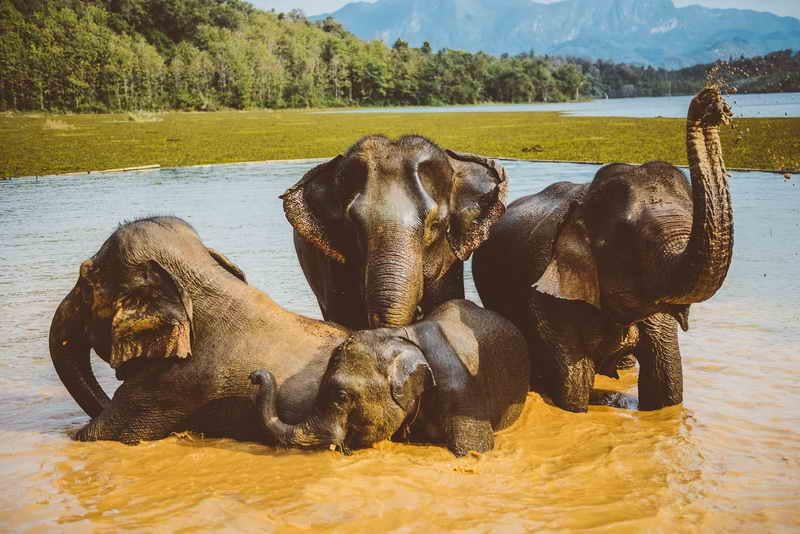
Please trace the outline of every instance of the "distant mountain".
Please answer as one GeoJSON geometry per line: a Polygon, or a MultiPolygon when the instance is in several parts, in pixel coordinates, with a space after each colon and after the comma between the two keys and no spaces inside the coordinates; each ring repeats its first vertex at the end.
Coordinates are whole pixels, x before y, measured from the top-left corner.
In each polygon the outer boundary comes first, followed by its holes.
{"type": "MultiPolygon", "coordinates": [[[[481,51],[496,54],[533,51],[538,54],[567,55],[676,68],[730,57],[761,55],[775,50],[800,48],[800,20],[751,10],[705,8],[699,6],[675,7],[671,0],[566,0],[551,4],[541,4],[528,0],[380,0],[374,3],[357,2],[346,5],[330,15],[359,37],[365,39],[381,39],[391,45],[398,37],[418,47],[427,40],[434,49],[445,48],[481,51]]],[[[313,19],[322,19],[329,15],[321,15],[313,19]]]]}

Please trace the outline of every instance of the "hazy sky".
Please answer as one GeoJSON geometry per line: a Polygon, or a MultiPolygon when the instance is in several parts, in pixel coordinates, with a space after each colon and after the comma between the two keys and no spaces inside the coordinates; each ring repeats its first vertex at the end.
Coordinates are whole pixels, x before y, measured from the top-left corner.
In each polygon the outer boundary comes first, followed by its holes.
{"type": "MultiPolygon", "coordinates": [[[[728,7],[745,8],[763,11],[770,11],[782,15],[788,15],[800,18],[800,0],[674,0],[675,5],[682,6],[693,4],[699,4],[710,7],[728,7]]],[[[315,15],[320,13],[331,12],[353,0],[249,0],[252,4],[265,9],[274,8],[279,11],[288,11],[294,8],[300,8],[308,15],[315,15]]],[[[535,0],[542,3],[550,3],[559,0],[535,0]]]]}

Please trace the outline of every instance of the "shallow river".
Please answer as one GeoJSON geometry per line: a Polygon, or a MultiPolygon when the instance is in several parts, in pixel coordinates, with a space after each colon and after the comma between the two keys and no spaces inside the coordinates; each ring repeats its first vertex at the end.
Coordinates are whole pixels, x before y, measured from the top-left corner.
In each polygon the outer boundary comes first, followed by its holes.
{"type": "MultiPolygon", "coordinates": [[[[800,185],[774,174],[734,173],[732,183],[736,228],[735,258],[725,286],[711,302],[693,306],[691,331],[680,336],[684,355],[685,405],[650,413],[636,412],[635,372],[626,373],[620,381],[599,380],[597,390],[612,390],[627,409],[593,405],[587,415],[562,412],[531,394],[521,421],[498,437],[496,449],[487,455],[456,460],[445,448],[388,443],[346,457],[334,452],[309,453],[278,451],[256,444],[182,437],[130,447],[114,443],[74,444],[67,435],[88,420],[60,383],[49,360],[46,331],[57,304],[75,282],[79,263],[92,254],[122,220],[150,214],[176,214],[194,224],[207,244],[226,253],[245,270],[251,282],[293,311],[319,316],[296,260],[277,196],[312,164],[304,163],[200,167],[146,173],[25,179],[0,183],[0,530],[77,531],[92,529],[290,531],[300,529],[435,531],[447,529],[508,532],[577,529],[609,531],[786,531],[800,528],[800,245],[800,185]]],[[[511,198],[537,191],[557,179],[590,180],[595,166],[508,162],[511,198]]],[[[94,359],[107,392],[116,384],[104,362],[94,359]]],[[[467,283],[470,298],[477,298],[470,278],[467,283]]]]}

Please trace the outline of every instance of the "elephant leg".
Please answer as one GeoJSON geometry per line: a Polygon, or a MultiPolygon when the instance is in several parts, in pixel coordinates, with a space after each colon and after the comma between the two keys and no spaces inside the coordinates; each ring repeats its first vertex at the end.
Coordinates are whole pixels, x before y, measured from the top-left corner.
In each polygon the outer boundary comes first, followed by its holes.
{"type": "Polygon", "coordinates": [[[444,418],[444,430],[449,450],[457,456],[465,456],[472,451],[480,453],[492,450],[494,446],[494,433],[490,422],[466,415],[449,415],[444,418]]]}
{"type": "Polygon", "coordinates": [[[682,403],[683,385],[681,360],[677,332],[677,323],[672,316],[662,313],[657,313],[650,316],[640,323],[640,339],[634,354],[639,362],[640,368],[638,385],[640,410],[653,410],[682,403]]]}
{"type": "Polygon", "coordinates": [[[529,316],[536,327],[528,336],[532,365],[532,372],[542,377],[542,386],[558,407],[571,412],[587,412],[596,370],[595,362],[589,356],[590,351],[584,344],[585,340],[597,337],[594,331],[598,328],[590,312],[586,310],[586,306],[569,302],[561,302],[534,292],[529,311],[529,316]]]}
{"type": "Polygon", "coordinates": [[[74,439],[81,441],[90,441],[111,440],[133,445],[142,441],[162,439],[177,431],[182,430],[188,413],[185,407],[168,405],[171,403],[162,403],[155,391],[142,391],[125,382],[121,385],[115,393],[111,403],[96,417],[75,434],[74,439]]]}
{"type": "Polygon", "coordinates": [[[553,402],[559,407],[565,410],[578,413],[587,411],[595,374],[595,366],[593,361],[587,357],[583,356],[573,360],[569,354],[557,359],[555,369],[555,375],[556,379],[553,385],[553,402]]]}

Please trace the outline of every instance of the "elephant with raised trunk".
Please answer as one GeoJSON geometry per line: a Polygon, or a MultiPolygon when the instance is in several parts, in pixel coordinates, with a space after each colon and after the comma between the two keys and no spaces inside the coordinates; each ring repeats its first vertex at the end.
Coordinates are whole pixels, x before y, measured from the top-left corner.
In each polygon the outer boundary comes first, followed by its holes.
{"type": "Polygon", "coordinates": [[[688,112],[686,146],[690,166],[691,184],[680,170],[664,162],[652,162],[639,166],[612,164],[601,168],[590,184],[556,183],[539,193],[516,200],[492,230],[490,238],[473,258],[473,274],[483,304],[511,319],[526,333],[539,383],[562,409],[585,412],[596,372],[616,376],[616,360],[632,352],[639,363],[639,409],[650,410],[682,403],[682,370],[676,325],[687,330],[690,305],[710,298],[722,285],[731,262],[733,242],[733,217],[718,128],[730,120],[730,110],[717,89],[706,89],[693,98],[688,112]]]}
{"type": "Polygon", "coordinates": [[[269,443],[287,447],[322,448],[333,445],[343,450],[366,447],[391,437],[445,443],[454,454],[461,456],[471,451],[484,452],[493,448],[494,432],[508,427],[519,417],[529,389],[529,358],[524,337],[511,322],[468,301],[458,300],[445,303],[435,308],[424,320],[407,327],[387,328],[356,332],[333,355],[323,377],[311,415],[299,424],[288,424],[281,419],[276,403],[276,382],[271,372],[264,370],[254,372],[250,379],[260,387],[255,398],[269,443]]]}
{"type": "Polygon", "coordinates": [[[219,252],[206,248],[190,225],[174,217],[156,217],[128,223],[116,230],[93,257],[82,263],[77,284],[62,301],[53,318],[50,333],[50,353],[58,375],[75,400],[92,419],[75,437],[82,441],[113,440],[129,443],[163,438],[173,432],[190,429],[213,435],[263,440],[250,398],[254,390],[247,377],[253,369],[268,366],[274,371],[280,388],[277,401],[280,415],[293,422],[307,418],[332,351],[346,339],[350,332],[340,326],[311,320],[286,311],[260,291],[246,283],[243,272],[219,252]],[[114,368],[122,383],[110,400],[91,372],[90,349],[114,368]]]}
{"type": "Polygon", "coordinates": [[[442,149],[423,137],[406,136],[394,141],[382,136],[369,136],[360,140],[344,154],[314,168],[282,196],[286,217],[295,229],[295,248],[304,273],[317,298],[324,318],[355,329],[406,325],[438,304],[451,299],[464,298],[463,262],[487,238],[489,229],[504,211],[506,176],[503,168],[492,160],[442,149]]]}

